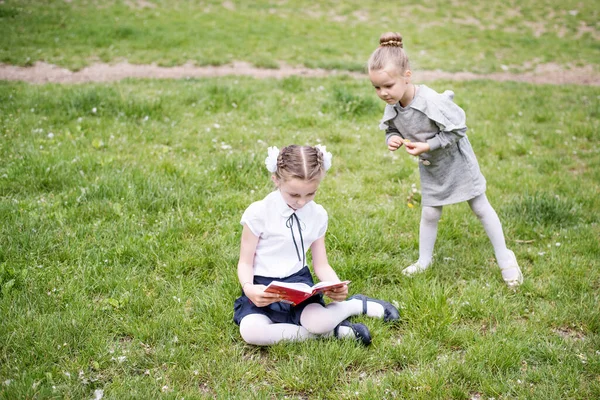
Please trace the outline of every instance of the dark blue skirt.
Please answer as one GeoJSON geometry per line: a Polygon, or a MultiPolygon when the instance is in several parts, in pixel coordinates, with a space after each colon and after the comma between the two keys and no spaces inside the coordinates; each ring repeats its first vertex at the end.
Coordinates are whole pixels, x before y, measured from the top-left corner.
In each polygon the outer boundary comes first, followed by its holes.
{"type": "MultiPolygon", "coordinates": [[[[307,305],[313,303],[318,303],[325,306],[322,293],[311,297],[296,306],[281,302],[276,302],[264,307],[259,307],[253,304],[247,296],[242,291],[242,295],[234,301],[234,322],[239,325],[242,319],[249,314],[261,314],[266,316],[275,323],[287,323],[300,325],[300,317],[302,312],[307,305]]],[[[261,284],[266,286],[274,280],[285,282],[305,283],[311,286],[314,284],[309,268],[306,266],[298,272],[286,278],[276,278],[260,276],[254,276],[254,284],[261,284]]]]}

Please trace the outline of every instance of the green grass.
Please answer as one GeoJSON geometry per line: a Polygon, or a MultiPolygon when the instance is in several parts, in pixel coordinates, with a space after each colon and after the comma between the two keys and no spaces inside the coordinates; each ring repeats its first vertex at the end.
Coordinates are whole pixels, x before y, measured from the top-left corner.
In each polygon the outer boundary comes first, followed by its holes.
{"type": "Polygon", "coordinates": [[[414,209],[406,205],[418,178],[415,162],[404,153],[388,153],[377,125],[383,107],[367,82],[348,78],[263,80],[230,77],[217,80],[143,81],[65,86],[0,82],[0,357],[0,398],[93,398],[95,390],[103,390],[104,398],[402,398],[520,398],[587,399],[600,397],[599,225],[600,159],[598,154],[600,89],[591,87],[531,85],[482,81],[431,84],[437,91],[452,87],[457,101],[467,112],[470,138],[488,182],[488,196],[503,221],[508,243],[518,256],[527,281],[517,292],[505,288],[483,229],[464,203],[444,209],[434,265],[423,275],[408,280],[399,271],[418,257],[419,196],[413,196],[414,209]],[[373,332],[374,344],[368,350],[348,341],[322,340],[257,348],[243,344],[232,318],[232,303],[240,291],[236,276],[241,214],[247,205],[273,190],[264,163],[267,145],[324,143],[334,155],[333,165],[316,198],[331,214],[327,242],[330,261],[342,278],[353,280],[352,291],[396,301],[403,315],[401,323],[392,327],[360,316],[373,332]]]}
{"type": "Polygon", "coordinates": [[[137,64],[179,65],[190,61],[200,65],[219,65],[237,61],[248,61],[259,67],[276,68],[281,62],[320,68],[362,71],[369,55],[378,44],[379,35],[386,31],[399,31],[405,36],[405,46],[415,70],[469,71],[478,73],[531,70],[538,64],[555,63],[565,68],[600,64],[599,33],[598,29],[599,9],[595,2],[540,0],[526,2],[456,1],[396,2],[385,4],[374,0],[330,1],[204,1],[200,3],[179,0],[121,1],[5,0],[0,5],[0,62],[18,65],[30,65],[37,61],[44,61],[77,70],[98,61],[109,62],[124,60],[137,64]]]}
{"type": "MultiPolygon", "coordinates": [[[[104,399],[284,398],[415,399],[591,399],[600,397],[599,225],[600,195],[600,88],[580,86],[542,86],[484,81],[430,83],[435,90],[454,89],[456,102],[466,110],[470,138],[488,182],[488,197],[500,216],[510,248],[516,252],[527,281],[517,292],[503,285],[487,236],[465,203],[444,208],[433,266],[424,274],[408,280],[399,271],[417,258],[420,199],[416,163],[403,152],[388,153],[377,125],[383,106],[368,82],[346,77],[315,79],[296,77],[279,80],[226,77],[216,79],[128,80],[117,83],[64,86],[0,82],[0,399],[41,398],[91,399],[101,389],[104,399]],[[392,326],[360,316],[375,338],[368,350],[348,341],[320,340],[262,348],[244,345],[232,320],[232,304],[240,290],[236,275],[242,211],[273,189],[263,162],[268,145],[325,143],[335,158],[316,200],[329,211],[328,256],[340,277],[352,280],[351,291],[394,301],[402,312],[402,323],[392,326]]],[[[264,68],[275,68],[281,63],[361,72],[382,31],[401,31],[414,70],[490,72],[532,70],[537,64],[552,63],[565,67],[600,64],[597,4],[571,0],[518,3],[426,1],[383,4],[373,1],[268,2],[212,1],[0,1],[0,62],[22,66],[44,61],[73,69],[99,62],[217,65],[244,60],[264,68]]]]}

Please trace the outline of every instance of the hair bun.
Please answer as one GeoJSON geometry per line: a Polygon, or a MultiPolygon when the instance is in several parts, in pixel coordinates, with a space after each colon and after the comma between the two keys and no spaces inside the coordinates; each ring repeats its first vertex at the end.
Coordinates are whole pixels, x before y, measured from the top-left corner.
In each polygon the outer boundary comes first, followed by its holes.
{"type": "Polygon", "coordinates": [[[398,33],[392,32],[389,32],[382,34],[379,41],[381,47],[398,47],[403,48],[403,41],[402,36],[398,33]]]}

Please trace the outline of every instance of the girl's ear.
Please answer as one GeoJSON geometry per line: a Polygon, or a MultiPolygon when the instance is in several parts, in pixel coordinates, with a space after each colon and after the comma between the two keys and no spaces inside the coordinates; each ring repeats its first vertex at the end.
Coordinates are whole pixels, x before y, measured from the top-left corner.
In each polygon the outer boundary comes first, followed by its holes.
{"type": "Polygon", "coordinates": [[[272,175],[271,178],[277,188],[279,188],[279,179],[274,175],[272,175]]]}
{"type": "Polygon", "coordinates": [[[407,69],[404,74],[404,76],[406,79],[410,79],[412,75],[412,71],[409,69],[407,69]]]}

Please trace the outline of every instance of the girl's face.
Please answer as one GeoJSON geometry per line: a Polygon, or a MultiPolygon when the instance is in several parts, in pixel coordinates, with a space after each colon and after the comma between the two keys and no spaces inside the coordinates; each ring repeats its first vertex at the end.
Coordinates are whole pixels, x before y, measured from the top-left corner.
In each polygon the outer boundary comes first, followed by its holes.
{"type": "Polygon", "coordinates": [[[369,71],[369,77],[377,94],[382,100],[391,105],[395,104],[399,102],[404,106],[408,105],[412,100],[414,93],[410,83],[411,71],[407,70],[402,74],[389,67],[379,70],[369,71]]]}
{"type": "Polygon", "coordinates": [[[305,205],[314,199],[315,196],[320,183],[320,179],[306,180],[295,178],[285,180],[272,176],[272,178],[275,184],[280,191],[284,200],[291,209],[296,210],[300,209],[305,205]]]}

